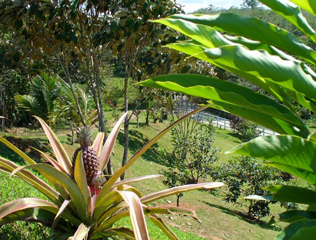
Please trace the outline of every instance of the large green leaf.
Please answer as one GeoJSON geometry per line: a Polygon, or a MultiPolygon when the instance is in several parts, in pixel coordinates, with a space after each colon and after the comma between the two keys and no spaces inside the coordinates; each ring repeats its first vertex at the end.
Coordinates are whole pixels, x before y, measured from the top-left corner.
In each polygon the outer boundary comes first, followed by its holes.
{"type": "MultiPolygon", "coordinates": [[[[279,14],[290,22],[294,25],[299,29],[315,43],[316,43],[316,35],[314,29],[310,26],[300,10],[299,7],[287,1],[281,0],[259,0],[273,10],[275,12],[279,14]]],[[[301,3],[305,1],[299,1],[301,3]]]]}
{"type": "Polygon", "coordinates": [[[291,210],[293,211],[288,211],[281,213],[280,214],[280,220],[286,222],[294,222],[300,219],[316,219],[316,212],[312,211],[300,210],[291,210]]]}
{"type": "Polygon", "coordinates": [[[312,0],[288,0],[294,3],[303,9],[311,13],[312,14],[316,15],[316,2],[312,0]]]}
{"type": "Polygon", "coordinates": [[[258,94],[248,89],[229,82],[213,78],[197,75],[181,74],[169,75],[165,75],[152,78],[140,83],[143,86],[161,88],[186,94],[209,99],[217,106],[223,109],[231,112],[242,117],[246,117],[254,122],[280,133],[295,134],[301,135],[307,138],[308,130],[306,127],[291,111],[269,98],[258,94]],[[301,129],[300,133],[295,129],[301,129]]]}
{"type": "Polygon", "coordinates": [[[237,146],[237,147],[227,152],[228,153],[233,153],[250,156],[263,159],[265,160],[265,162],[282,170],[284,170],[313,184],[316,184],[316,143],[312,141],[298,137],[294,136],[281,136],[271,136],[259,137],[248,142],[237,146]]]}
{"type": "Polygon", "coordinates": [[[303,219],[298,221],[297,221],[284,228],[284,229],[276,238],[276,240],[301,240],[314,239],[316,235],[316,220],[309,220],[303,219]]]}
{"type": "Polygon", "coordinates": [[[43,112],[41,108],[41,106],[37,99],[35,97],[28,95],[16,95],[15,94],[14,99],[18,106],[24,109],[29,112],[30,112],[39,116],[43,116],[43,112]]]}
{"type": "MultiPolygon", "coordinates": [[[[256,18],[243,17],[230,13],[224,13],[216,15],[187,15],[177,14],[161,20],[156,20],[156,22],[162,23],[172,28],[179,28],[174,24],[177,24],[181,26],[187,22],[191,22],[196,24],[205,25],[213,28],[216,30],[235,35],[244,37],[274,46],[287,52],[291,53],[296,56],[299,56],[308,61],[314,64],[316,63],[316,54],[313,49],[305,45],[294,37],[292,34],[283,29],[281,29],[272,24],[268,23],[256,18]],[[183,21],[183,23],[175,22],[175,20],[183,21]]],[[[198,36],[204,32],[197,32],[198,36]]],[[[188,33],[187,36],[191,37],[188,33]]]]}
{"type": "MultiPolygon", "coordinates": [[[[258,83],[258,79],[260,79],[268,85],[271,83],[276,84],[285,89],[288,90],[297,92],[308,98],[315,100],[316,84],[312,76],[305,73],[305,66],[303,66],[298,62],[284,60],[277,56],[271,56],[265,51],[251,51],[241,46],[233,46],[224,46],[220,48],[208,49],[202,52],[195,54],[194,57],[206,61],[230,71],[260,86],[258,83]]],[[[187,49],[178,44],[167,45],[172,48],[186,53],[187,49]]]]}
{"type": "Polygon", "coordinates": [[[273,193],[273,200],[287,202],[291,202],[304,204],[309,205],[315,205],[316,192],[313,191],[305,188],[293,186],[279,185],[273,185],[275,186],[270,186],[263,188],[273,193]]]}

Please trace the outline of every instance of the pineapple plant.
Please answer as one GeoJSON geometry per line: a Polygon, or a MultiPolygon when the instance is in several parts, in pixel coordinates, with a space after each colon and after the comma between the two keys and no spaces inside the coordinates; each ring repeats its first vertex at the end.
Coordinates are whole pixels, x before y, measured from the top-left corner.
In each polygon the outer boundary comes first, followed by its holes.
{"type": "Polygon", "coordinates": [[[73,156],[72,172],[72,176],[74,176],[74,172],[75,162],[77,158],[79,151],[81,151],[82,155],[82,159],[86,176],[88,186],[92,186],[98,188],[100,187],[97,180],[100,175],[100,171],[99,160],[96,152],[91,146],[93,142],[92,136],[91,135],[91,131],[90,127],[85,127],[83,128],[77,128],[77,138],[76,142],[80,143],[80,147],[76,149],[76,150],[73,156]]]}
{"type": "Polygon", "coordinates": [[[20,166],[9,160],[0,157],[0,170],[22,179],[44,194],[49,200],[34,198],[23,198],[17,199],[0,206],[0,226],[16,221],[35,221],[51,227],[51,231],[54,232],[54,239],[103,239],[107,237],[118,237],[126,239],[150,240],[145,217],[156,225],[171,239],[179,239],[157,214],[169,214],[173,212],[180,212],[197,219],[195,212],[188,209],[169,207],[152,207],[150,203],[172,195],[197,189],[211,189],[223,186],[223,183],[215,182],[181,186],[156,192],[143,196],[139,190],[129,185],[130,183],[162,176],[157,174],[137,177],[120,181],[120,177],[143,153],[168,131],[182,121],[207,107],[206,106],[192,112],[172,124],[152,139],[130,158],[126,164],[114,172],[104,184],[100,180],[98,171],[102,172],[107,164],[121,125],[125,118],[127,113],[122,116],[115,125],[104,144],[103,145],[104,133],[98,133],[92,145],[91,130],[83,128],[78,131],[78,140],[80,147],[76,150],[72,161],[55,134],[43,120],[37,117],[52,147],[55,158],[39,151],[44,161],[40,163],[36,162],[0,135],[0,141],[25,160],[25,165],[20,166]],[[133,228],[123,227],[116,227],[114,223],[128,216],[131,218],[133,228]],[[29,170],[36,170],[48,181],[46,182],[29,170]]]}

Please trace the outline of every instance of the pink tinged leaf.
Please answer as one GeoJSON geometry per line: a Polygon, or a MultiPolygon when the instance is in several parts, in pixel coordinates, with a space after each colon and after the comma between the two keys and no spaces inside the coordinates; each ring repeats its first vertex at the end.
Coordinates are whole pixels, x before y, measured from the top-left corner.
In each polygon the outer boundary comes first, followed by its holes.
{"type": "Polygon", "coordinates": [[[56,226],[56,225],[62,214],[64,212],[71,200],[70,196],[68,196],[68,197],[63,203],[60,207],[55,217],[51,228],[51,232],[53,232],[56,226]]]}
{"type": "Polygon", "coordinates": [[[207,183],[193,184],[180,186],[161,191],[150,194],[140,199],[143,204],[145,204],[159,199],[180,193],[194,190],[201,189],[209,190],[215,188],[222,187],[224,184],[221,182],[210,182],[212,183],[207,183]]]}
{"type": "MultiPolygon", "coordinates": [[[[17,174],[20,178],[29,184],[37,189],[50,199],[55,203],[59,202],[58,197],[59,199],[59,193],[52,188],[52,187],[48,185],[43,181],[32,173],[26,170],[20,170],[17,174]]],[[[5,169],[8,173],[12,173],[13,170],[19,168],[19,166],[12,162],[8,160],[4,159],[0,157],[0,166],[5,169]]]]}
{"type": "Polygon", "coordinates": [[[91,227],[85,226],[82,222],[79,226],[72,239],[75,240],[79,240],[88,239],[88,235],[90,228],[91,227]]]}
{"type": "Polygon", "coordinates": [[[71,173],[72,165],[70,160],[67,154],[62,145],[54,133],[48,125],[40,118],[36,116],[35,117],[40,123],[52,147],[55,155],[59,163],[67,172],[69,174],[71,173]]]}
{"type": "Polygon", "coordinates": [[[45,177],[46,177],[48,181],[58,181],[59,184],[63,186],[63,187],[69,194],[75,207],[75,210],[80,219],[84,221],[88,219],[90,217],[89,214],[88,205],[84,203],[86,202],[85,198],[75,181],[65,174],[59,171],[53,167],[49,165],[45,164],[38,164],[34,165],[30,165],[23,167],[26,168],[31,168],[40,172],[45,173],[45,177]]]}
{"type": "Polygon", "coordinates": [[[102,149],[101,153],[99,157],[100,167],[101,171],[103,171],[103,170],[107,164],[114,146],[116,138],[120,129],[120,126],[124,120],[127,114],[127,111],[126,113],[121,116],[121,117],[115,125],[107,139],[102,149]]]}
{"type": "Polygon", "coordinates": [[[1,206],[0,209],[0,220],[8,215],[21,210],[32,208],[41,208],[47,210],[51,212],[55,212],[55,214],[58,210],[58,208],[56,205],[45,200],[34,198],[23,198],[21,199],[17,199],[1,206]]]}
{"type": "Polygon", "coordinates": [[[141,191],[140,191],[137,189],[129,185],[121,185],[116,189],[119,190],[134,192],[140,199],[142,196],[142,195],[141,191]]]}
{"type": "Polygon", "coordinates": [[[0,142],[1,142],[11,149],[12,150],[21,157],[22,157],[24,161],[30,164],[36,164],[36,162],[26,155],[26,154],[16,147],[11,143],[7,140],[1,137],[0,138],[0,142]]]}
{"type": "Polygon", "coordinates": [[[48,155],[41,151],[35,148],[32,148],[37,151],[38,151],[43,158],[50,163],[57,169],[62,172],[66,174],[69,174],[66,171],[61,165],[48,155]]]}
{"type": "Polygon", "coordinates": [[[134,233],[137,240],[149,240],[149,237],[147,228],[145,218],[143,211],[143,208],[139,198],[138,197],[135,193],[126,191],[118,191],[121,195],[126,203],[129,207],[129,212],[133,228],[134,233]]]}
{"type": "Polygon", "coordinates": [[[6,215],[6,217],[0,219],[0,226],[22,220],[23,221],[30,221],[34,222],[35,221],[47,225],[51,224],[53,220],[55,214],[51,212],[42,209],[36,208],[29,208],[31,209],[20,210],[8,215],[6,215]]]}
{"type": "Polygon", "coordinates": [[[96,137],[92,146],[92,147],[96,152],[98,157],[100,154],[102,149],[103,139],[104,141],[104,136],[105,134],[101,132],[99,132],[96,137]]]}
{"type": "Polygon", "coordinates": [[[156,174],[152,174],[154,175],[149,175],[138,177],[127,179],[124,180],[116,183],[114,185],[113,183],[113,188],[116,187],[120,186],[118,185],[128,184],[134,182],[140,181],[148,179],[159,178],[157,177],[161,177],[164,175],[156,174]]]}
{"type": "Polygon", "coordinates": [[[110,191],[117,180],[139,157],[145,152],[155,143],[164,135],[168,132],[174,127],[186,119],[195,114],[209,107],[210,106],[203,106],[193,111],[182,117],[170,125],[165,129],[158,134],[153,138],[138,151],[134,154],[126,164],[114,173],[114,174],[103,186],[97,198],[97,203],[99,198],[101,199],[102,198],[110,191]]]}
{"type": "Polygon", "coordinates": [[[90,193],[91,195],[90,208],[91,218],[93,218],[95,207],[96,197],[98,194],[100,190],[101,189],[97,189],[93,186],[89,186],[90,193]]]}

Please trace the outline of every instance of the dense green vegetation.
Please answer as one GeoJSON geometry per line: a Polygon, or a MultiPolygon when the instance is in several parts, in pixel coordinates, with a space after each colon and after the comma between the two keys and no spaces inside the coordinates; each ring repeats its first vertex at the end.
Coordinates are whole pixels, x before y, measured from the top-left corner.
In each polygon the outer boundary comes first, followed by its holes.
{"type": "MultiPolygon", "coordinates": [[[[42,199],[16,200],[18,204],[0,207],[0,225],[19,219],[36,220],[57,228],[54,234],[65,232],[64,238],[86,236],[98,238],[116,235],[129,239],[163,239],[161,229],[171,239],[176,239],[173,230],[180,239],[220,238],[245,239],[261,239],[278,235],[277,239],[310,238],[315,230],[315,173],[313,153],[316,148],[314,131],[309,124],[316,108],[315,78],[316,8],[307,0],[272,0],[244,0],[241,8],[220,9],[213,5],[195,12],[203,15],[181,15],[181,6],[172,1],[53,1],[24,1],[3,0],[0,4],[0,116],[2,136],[0,146],[0,170],[5,173],[18,172],[20,179],[1,174],[4,189],[0,193],[1,206],[18,198],[31,197],[42,199]],[[174,128],[162,142],[152,144],[167,131],[158,132],[187,113],[180,114],[179,102],[181,98],[190,103],[210,103],[216,111],[230,118],[234,132],[217,131],[210,125],[206,126],[190,119],[174,128]],[[74,159],[69,161],[76,148],[74,130],[80,126],[93,126],[96,138],[94,146],[87,140],[74,159]],[[99,156],[99,171],[93,181],[85,182],[88,177],[86,158],[79,154],[85,147],[93,147],[99,156]],[[207,226],[213,225],[212,232],[207,232],[205,225],[189,220],[178,213],[164,219],[174,228],[169,229],[155,213],[182,212],[195,218],[194,211],[173,207],[174,202],[197,211],[207,226]],[[163,183],[169,187],[175,187],[173,200],[152,202],[141,196],[163,189],[163,183]],[[116,180],[158,173],[166,175],[163,179],[152,176],[153,184],[132,179],[133,185],[118,184],[116,180]],[[183,194],[179,189],[212,188],[206,181],[224,181],[227,185],[224,189],[183,194]],[[287,223],[265,225],[271,214],[278,219],[280,205],[288,210],[280,215],[280,220],[287,223]],[[282,135],[259,137],[258,125],[264,126],[282,135]],[[216,224],[211,212],[220,213],[218,221],[229,223],[230,231],[221,223],[216,224]],[[238,158],[223,154],[242,142],[246,142],[233,149],[233,153],[242,154],[238,158]],[[137,154],[146,141],[157,134],[156,138],[137,154]],[[58,142],[46,123],[56,131],[62,144],[58,142]],[[118,119],[123,126],[115,125],[114,133],[109,131],[118,119]],[[29,187],[21,179],[29,181],[39,192],[29,187]],[[18,167],[26,162],[31,165],[26,170],[18,167]],[[40,124],[46,131],[49,141],[39,128],[40,124]],[[112,144],[117,136],[117,143],[112,154],[112,144]],[[17,158],[18,151],[7,140],[22,150],[17,158]],[[271,166],[266,166],[256,158],[261,158],[271,166]],[[149,236],[147,233],[144,214],[147,218],[149,236]],[[184,97],[180,94],[191,94],[194,98],[184,97]],[[122,112],[128,112],[125,119],[121,117],[122,112]],[[103,148],[103,136],[108,139],[103,148]],[[151,143],[153,148],[144,152],[151,143]],[[40,116],[45,122],[31,115],[40,116]],[[43,152],[34,151],[33,147],[43,152]],[[45,184],[52,184],[54,189],[45,184]]],[[[0,238],[27,239],[49,238],[50,230],[42,225],[17,222],[0,227],[0,238]]]]}
{"type": "MultiPolygon", "coordinates": [[[[250,195],[245,198],[254,201],[274,201],[298,203],[307,205],[306,209],[294,210],[288,210],[280,215],[280,220],[290,224],[278,235],[277,239],[291,239],[314,238],[315,231],[315,198],[316,194],[313,187],[307,186],[316,184],[316,174],[314,153],[316,149],[315,134],[303,120],[299,105],[306,108],[308,112],[314,112],[316,104],[316,89],[314,68],[316,64],[315,51],[285,29],[280,29],[268,21],[263,21],[257,18],[240,16],[240,14],[222,13],[215,15],[173,15],[164,19],[155,21],[180,32],[191,38],[191,41],[180,42],[168,45],[168,47],[223,68],[240,76],[252,84],[257,86],[269,94],[258,94],[248,88],[237,84],[219,80],[215,78],[191,74],[184,74],[164,75],[152,78],[140,83],[141,86],[148,86],[175,91],[207,99],[215,108],[220,109],[276,131],[279,135],[258,137],[246,143],[239,145],[229,152],[263,159],[265,163],[293,175],[306,183],[306,186],[292,186],[285,183],[275,183],[264,188],[269,192],[263,195],[250,195]]],[[[315,5],[305,0],[291,0],[294,4],[280,0],[262,0],[262,2],[296,27],[314,45],[316,44],[315,31],[301,12],[300,7],[314,16],[316,12],[315,5]]],[[[258,171],[258,175],[266,174],[262,171],[258,171]]],[[[266,208],[265,203],[259,207],[266,208]]],[[[238,185],[238,181],[233,182],[238,185]]]]}

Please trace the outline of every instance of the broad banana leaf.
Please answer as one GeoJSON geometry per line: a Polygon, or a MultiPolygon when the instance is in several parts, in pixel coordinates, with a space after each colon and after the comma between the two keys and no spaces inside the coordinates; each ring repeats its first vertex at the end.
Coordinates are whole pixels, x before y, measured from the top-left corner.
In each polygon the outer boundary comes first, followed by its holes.
{"type": "MultiPolygon", "coordinates": [[[[271,45],[290,53],[295,56],[299,56],[309,62],[316,64],[316,54],[313,49],[305,45],[286,30],[281,29],[274,25],[255,18],[242,17],[231,13],[223,13],[216,15],[190,15],[176,14],[164,19],[155,21],[169,26],[176,30],[181,31],[175,26],[170,26],[171,20],[182,20],[184,24],[191,22],[197,25],[203,25],[211,27],[218,31],[245,37],[249,39],[256,40],[266,44],[271,45]]],[[[309,28],[307,24],[304,28],[309,28]]],[[[203,34],[198,31],[198,35],[203,34]]],[[[300,23],[304,23],[303,19],[300,23]]],[[[190,37],[190,34],[185,34],[190,37]]],[[[302,19],[299,15],[298,18],[302,19]]]]}
{"type": "Polygon", "coordinates": [[[296,240],[309,239],[313,239],[315,238],[316,230],[316,220],[314,219],[303,219],[297,221],[286,227],[285,228],[276,238],[276,240],[296,240]]]}
{"type": "Polygon", "coordinates": [[[316,164],[315,159],[316,147],[316,143],[299,137],[286,135],[286,136],[281,135],[279,136],[269,136],[259,137],[248,142],[240,145],[226,153],[232,153],[251,156],[256,158],[260,158],[265,160],[265,162],[269,164],[314,184],[316,183],[316,164]]]}
{"type": "Polygon", "coordinates": [[[167,90],[181,92],[185,94],[191,95],[208,99],[212,101],[218,108],[223,109],[232,113],[246,118],[281,134],[296,134],[306,138],[310,132],[305,125],[288,109],[268,97],[258,94],[246,88],[233,83],[209,77],[187,74],[175,74],[173,75],[165,75],[152,78],[140,83],[142,86],[162,88],[167,90]]]}

